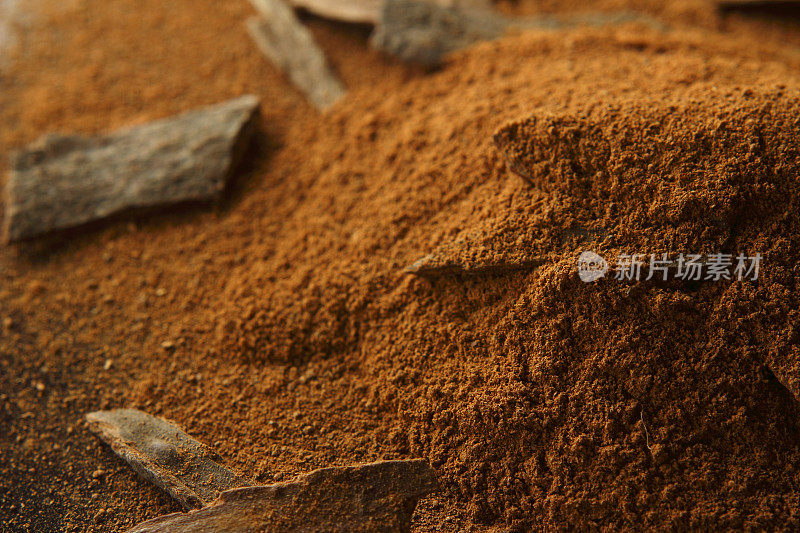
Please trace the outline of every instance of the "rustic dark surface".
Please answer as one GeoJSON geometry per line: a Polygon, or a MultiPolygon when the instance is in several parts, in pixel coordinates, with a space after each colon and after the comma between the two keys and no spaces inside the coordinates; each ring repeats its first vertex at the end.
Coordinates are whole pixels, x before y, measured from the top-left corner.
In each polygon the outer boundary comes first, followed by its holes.
{"type": "Polygon", "coordinates": [[[223,490],[250,485],[250,481],[224,466],[218,454],[206,445],[194,439],[172,423],[134,409],[91,412],[85,417],[90,428],[141,475],[170,494],[187,509],[197,509],[215,500],[223,490]]]}
{"type": "Polygon", "coordinates": [[[77,226],[126,212],[178,203],[214,200],[221,194],[242,152],[249,142],[259,104],[256,96],[244,96],[227,102],[166,119],[92,138],[54,134],[43,137],[15,156],[6,189],[5,237],[9,241],[18,241],[77,226]]]}
{"type": "Polygon", "coordinates": [[[129,533],[213,533],[298,532],[409,532],[413,512],[419,499],[439,489],[435,473],[425,460],[385,461],[351,467],[323,468],[299,477],[291,482],[229,490],[221,494],[218,500],[201,510],[188,513],[176,513],[147,521],[131,529],[129,533]]]}

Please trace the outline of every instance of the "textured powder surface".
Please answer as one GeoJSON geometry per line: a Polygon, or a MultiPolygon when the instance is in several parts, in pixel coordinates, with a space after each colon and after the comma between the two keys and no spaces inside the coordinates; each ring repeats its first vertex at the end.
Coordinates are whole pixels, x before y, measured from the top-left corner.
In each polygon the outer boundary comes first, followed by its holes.
{"type": "MultiPolygon", "coordinates": [[[[78,421],[86,411],[130,406],[175,420],[192,436],[215,447],[230,464],[262,482],[285,480],[314,468],[393,458],[425,457],[439,470],[444,492],[422,502],[414,520],[417,531],[457,531],[507,527],[798,527],[797,301],[797,124],[800,56],[791,49],[746,40],[753,26],[732,37],[682,27],[693,20],[665,14],[677,28],[667,35],[642,27],[516,35],[457,53],[440,72],[427,74],[398,65],[366,49],[366,30],[309,22],[350,93],[326,114],[318,115],[249,42],[242,23],[252,13],[245,2],[112,0],[102,4],[77,1],[47,11],[38,30],[25,36],[0,95],[2,146],[19,147],[49,130],[95,134],[251,92],[262,96],[262,133],[224,205],[215,212],[186,211],[0,251],[0,512],[11,530],[117,531],[177,508],[96,441],[78,421]],[[589,245],[601,252],[761,252],[765,257],[761,280],[754,282],[582,283],[572,269],[578,252],[589,245]],[[402,270],[429,253],[478,265],[546,258],[538,269],[501,275],[420,279],[402,270]],[[496,132],[529,182],[514,174],[492,139],[496,132]]],[[[532,3],[503,9],[536,12],[549,6],[532,3]]]]}

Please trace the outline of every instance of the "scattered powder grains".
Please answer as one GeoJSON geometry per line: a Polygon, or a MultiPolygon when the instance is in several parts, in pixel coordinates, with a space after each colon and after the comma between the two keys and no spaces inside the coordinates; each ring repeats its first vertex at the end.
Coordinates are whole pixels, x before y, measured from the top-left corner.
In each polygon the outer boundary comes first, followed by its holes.
{"type": "Polygon", "coordinates": [[[421,504],[415,526],[421,531],[522,527],[691,528],[797,528],[800,521],[800,454],[797,295],[800,230],[798,216],[800,58],[792,52],[689,29],[663,34],[639,27],[516,35],[458,53],[438,73],[424,74],[395,65],[366,50],[364,34],[315,22],[311,26],[348,88],[348,95],[325,115],[315,114],[279,73],[264,63],[241,29],[247,7],[231,3],[136,2],[136,17],[128,0],[112,0],[91,10],[81,3],[56,18],[63,48],[29,48],[0,97],[4,143],[17,147],[52,128],[90,133],[251,92],[263,97],[263,132],[224,208],[214,213],[175,213],[57,242],[4,250],[1,257],[0,314],[4,318],[0,347],[0,510],[13,528],[115,531],[176,508],[95,441],[78,421],[86,411],[128,406],[168,417],[260,482],[278,481],[315,468],[386,458],[425,457],[438,469],[445,491],[421,504]],[[581,282],[571,267],[586,247],[610,256],[620,252],[761,253],[765,260],[758,282],[581,282]],[[417,277],[403,269],[429,254],[444,262],[485,266],[544,258],[537,268],[488,275],[417,277]],[[107,29],[83,21],[105,21],[125,45],[84,50],[107,29]],[[159,54],[150,44],[166,35],[181,53],[159,54]],[[48,97],[53,81],[71,80],[59,98],[48,97]]]}

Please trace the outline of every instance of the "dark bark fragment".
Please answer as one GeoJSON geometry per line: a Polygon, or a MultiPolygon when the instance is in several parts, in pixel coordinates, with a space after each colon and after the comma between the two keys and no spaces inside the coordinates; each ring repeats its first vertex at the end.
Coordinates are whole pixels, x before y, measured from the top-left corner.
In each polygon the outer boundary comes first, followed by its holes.
{"type": "Polygon", "coordinates": [[[321,110],[328,108],[345,94],[345,89],[329,67],[327,60],[308,29],[302,25],[290,7],[281,0],[250,0],[261,16],[246,20],[249,33],[260,50],[279,68],[285,72],[293,84],[303,92],[311,103],[321,110]]]}
{"type": "Polygon", "coordinates": [[[55,134],[44,137],[15,156],[6,190],[5,236],[8,241],[19,241],[81,225],[127,212],[187,202],[211,201],[219,196],[251,137],[258,108],[258,99],[254,96],[244,96],[224,103],[98,137],[67,136],[55,134]]]}
{"type": "Polygon", "coordinates": [[[382,12],[371,41],[373,47],[407,62],[433,68],[440,66],[446,55],[476,43],[496,39],[510,30],[549,30],[572,27],[580,25],[599,26],[619,24],[634,21],[640,21],[659,28],[664,27],[654,19],[632,13],[624,12],[607,14],[597,13],[560,17],[545,16],[522,18],[510,18],[485,7],[476,7],[475,2],[449,5],[422,0],[385,0],[382,12]]]}
{"type": "Polygon", "coordinates": [[[223,465],[221,457],[212,449],[191,437],[174,424],[134,409],[92,412],[86,415],[86,421],[91,429],[142,476],[164,490],[177,500],[187,509],[198,509],[215,500],[224,490],[253,484],[249,480],[223,465]]]}
{"type": "Polygon", "coordinates": [[[147,521],[131,529],[128,533],[198,533],[203,532],[234,533],[318,531],[343,532],[405,532],[410,530],[412,514],[419,499],[439,489],[435,473],[425,460],[409,460],[405,461],[383,461],[358,466],[320,469],[299,477],[291,482],[235,489],[223,492],[215,502],[200,510],[187,513],[175,513],[147,521]]]}

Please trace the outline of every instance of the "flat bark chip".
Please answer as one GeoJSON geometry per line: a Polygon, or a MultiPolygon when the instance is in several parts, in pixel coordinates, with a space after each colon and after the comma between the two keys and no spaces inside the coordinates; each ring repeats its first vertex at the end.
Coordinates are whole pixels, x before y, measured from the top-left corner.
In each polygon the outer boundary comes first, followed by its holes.
{"type": "Polygon", "coordinates": [[[9,241],[18,241],[77,226],[133,210],[165,206],[176,203],[213,200],[221,194],[237,162],[250,140],[259,104],[256,96],[244,96],[218,105],[92,138],[54,134],[42,138],[15,156],[6,189],[5,238],[9,241]]]}
{"type": "Polygon", "coordinates": [[[204,444],[196,440],[171,423],[135,409],[120,409],[111,411],[100,411],[87,414],[86,419],[90,429],[94,432],[141,475],[170,494],[187,509],[197,509],[215,500],[220,493],[227,489],[248,485],[252,482],[222,465],[222,460],[216,452],[204,444]]]}
{"type": "Polygon", "coordinates": [[[311,103],[321,110],[328,108],[345,94],[345,89],[329,67],[326,57],[307,28],[301,24],[290,7],[280,0],[250,0],[261,16],[248,19],[246,25],[251,37],[259,48],[274,64],[285,72],[293,84],[303,92],[311,103]]]}
{"type": "Polygon", "coordinates": [[[385,461],[350,467],[323,468],[301,476],[290,482],[234,489],[222,493],[214,503],[198,511],[170,514],[147,521],[131,529],[128,533],[186,533],[213,532],[217,533],[296,532],[406,532],[410,530],[412,516],[418,500],[439,489],[435,473],[426,461],[425,460],[385,461]]]}

